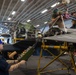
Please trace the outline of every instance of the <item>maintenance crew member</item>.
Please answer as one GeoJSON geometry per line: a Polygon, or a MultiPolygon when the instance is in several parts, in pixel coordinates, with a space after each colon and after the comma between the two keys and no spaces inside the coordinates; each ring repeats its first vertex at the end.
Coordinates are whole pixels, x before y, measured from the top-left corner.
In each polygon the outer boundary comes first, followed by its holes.
{"type": "MultiPolygon", "coordinates": [[[[15,63],[17,64],[11,65],[7,63],[5,58],[0,54],[0,75],[9,75],[9,71],[12,71],[20,66],[20,65],[25,64],[25,60],[22,60],[22,61],[15,63]]],[[[1,52],[3,48],[3,44],[1,40],[0,41],[0,52],[1,52]]]]}
{"type": "Polygon", "coordinates": [[[71,28],[75,28],[76,30],[76,12],[73,12],[71,13],[72,17],[72,24],[71,28]]]}
{"type": "Polygon", "coordinates": [[[59,11],[59,9],[56,9],[53,11],[53,14],[52,14],[52,19],[51,19],[51,22],[49,22],[49,26],[51,27],[53,23],[56,21],[55,25],[58,25],[58,26],[60,30],[64,32],[67,33],[67,29],[65,27],[63,16],[61,11],[59,11]],[[57,20],[57,21],[56,20],[57,20]]]}

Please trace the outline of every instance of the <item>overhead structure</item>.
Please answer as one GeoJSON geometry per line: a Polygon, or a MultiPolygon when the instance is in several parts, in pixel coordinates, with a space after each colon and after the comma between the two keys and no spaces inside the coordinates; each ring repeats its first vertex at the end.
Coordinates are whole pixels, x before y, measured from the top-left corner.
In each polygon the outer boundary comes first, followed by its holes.
{"type": "MultiPolygon", "coordinates": [[[[29,22],[36,27],[39,28],[43,27],[45,22],[48,22],[51,18],[51,16],[53,9],[58,8],[62,11],[65,11],[65,7],[67,7],[63,4],[67,3],[68,4],[67,8],[68,7],[70,13],[74,11],[76,11],[75,8],[76,10],[76,0],[42,0],[44,1],[40,0],[0,0],[0,22],[7,22],[5,23],[12,21],[10,22],[15,22],[13,21],[24,23],[29,22]],[[38,25],[40,26],[37,26],[38,25]]],[[[10,25],[12,24],[7,23],[10,25]]]]}

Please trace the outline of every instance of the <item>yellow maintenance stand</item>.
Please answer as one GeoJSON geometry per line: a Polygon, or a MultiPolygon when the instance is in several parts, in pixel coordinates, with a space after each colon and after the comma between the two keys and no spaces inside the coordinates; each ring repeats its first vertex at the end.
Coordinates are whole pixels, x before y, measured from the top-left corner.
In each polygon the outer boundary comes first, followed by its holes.
{"type": "Polygon", "coordinates": [[[43,73],[52,72],[60,70],[68,70],[68,75],[70,75],[70,74],[69,70],[73,68],[74,68],[75,73],[76,72],[76,68],[74,58],[73,52],[74,52],[73,47],[74,46],[70,45],[71,46],[67,45],[67,42],[64,42],[64,44],[59,46],[55,46],[45,45],[44,39],[43,41],[42,39],[42,43],[40,55],[38,63],[38,70],[37,68],[38,75],[42,74],[43,73]],[[42,53],[44,49],[45,50],[51,54],[54,58],[47,64],[42,68],[40,70],[40,61],[42,57],[42,53]],[[66,52],[69,52],[70,58],[72,59],[70,59],[72,66],[71,68],[65,63],[61,60],[58,58],[61,56],[66,52]],[[52,70],[44,71],[45,69],[55,61],[58,60],[63,66],[64,64],[64,68],[60,68],[52,70]],[[60,51],[59,55],[57,56],[56,56],[47,49],[49,48],[53,48],[61,50],[60,51]]]}

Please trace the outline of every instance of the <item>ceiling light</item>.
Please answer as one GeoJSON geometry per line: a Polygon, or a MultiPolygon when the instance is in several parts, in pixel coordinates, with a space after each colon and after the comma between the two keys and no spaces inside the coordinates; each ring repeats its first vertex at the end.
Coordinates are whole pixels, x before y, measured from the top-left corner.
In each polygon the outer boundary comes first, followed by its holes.
{"type": "Polygon", "coordinates": [[[12,15],[15,15],[16,11],[14,11],[13,10],[12,15]]]}
{"type": "Polygon", "coordinates": [[[26,0],[21,0],[23,2],[26,0]]]}
{"type": "Polygon", "coordinates": [[[47,24],[49,22],[44,22],[44,24],[47,24]]]}
{"type": "Polygon", "coordinates": [[[7,25],[7,23],[5,23],[3,24],[7,25]]]}
{"type": "Polygon", "coordinates": [[[3,30],[2,26],[0,29],[1,30],[3,30]]]}
{"type": "Polygon", "coordinates": [[[56,3],[51,6],[53,8],[60,4],[60,2],[58,2],[56,3]]]}
{"type": "Polygon", "coordinates": [[[11,20],[10,16],[8,19],[9,20],[11,20]]]}
{"type": "Polygon", "coordinates": [[[41,25],[36,25],[36,27],[39,27],[41,25]]]}
{"type": "Polygon", "coordinates": [[[48,11],[48,9],[46,9],[41,12],[42,14],[48,11]]]}
{"type": "Polygon", "coordinates": [[[30,19],[26,21],[28,22],[32,21],[30,20],[30,19]]]}
{"type": "Polygon", "coordinates": [[[41,25],[35,25],[37,26],[33,26],[35,27],[39,27],[41,25]]]}

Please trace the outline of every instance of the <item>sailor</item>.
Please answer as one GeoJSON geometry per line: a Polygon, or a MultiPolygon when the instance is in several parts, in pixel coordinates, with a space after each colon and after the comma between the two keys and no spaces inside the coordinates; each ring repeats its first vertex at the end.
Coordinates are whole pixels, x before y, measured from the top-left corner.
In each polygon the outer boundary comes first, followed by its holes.
{"type": "Polygon", "coordinates": [[[72,24],[71,28],[72,28],[76,29],[76,12],[72,12],[71,15],[72,15],[71,20],[72,18],[72,24]]]}
{"type": "MultiPolygon", "coordinates": [[[[12,71],[20,66],[20,65],[25,64],[25,60],[23,60],[19,62],[16,61],[17,63],[13,65],[8,64],[8,63],[4,57],[3,58],[2,54],[0,54],[0,75],[9,75],[9,71],[12,71]]],[[[0,53],[3,49],[3,43],[0,39],[0,53]]]]}
{"type": "Polygon", "coordinates": [[[57,8],[53,11],[51,22],[49,22],[49,24],[50,28],[55,21],[56,23],[54,24],[57,25],[58,25],[59,29],[65,33],[67,33],[67,29],[66,29],[63,16],[61,11],[57,8]],[[58,21],[56,21],[56,20],[57,20],[58,21]]]}

